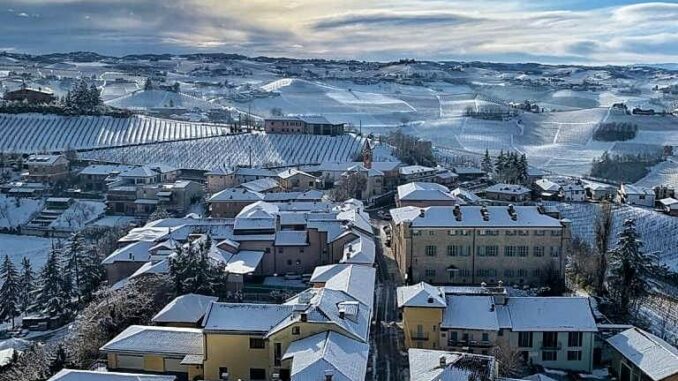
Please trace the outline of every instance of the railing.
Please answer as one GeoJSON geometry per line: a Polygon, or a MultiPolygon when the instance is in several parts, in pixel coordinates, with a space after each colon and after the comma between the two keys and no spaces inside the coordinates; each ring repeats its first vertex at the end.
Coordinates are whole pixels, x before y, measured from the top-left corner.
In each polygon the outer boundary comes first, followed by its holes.
{"type": "Polygon", "coordinates": [[[429,340],[429,336],[427,332],[410,331],[410,338],[413,340],[429,340]]]}
{"type": "Polygon", "coordinates": [[[448,340],[448,346],[455,347],[492,347],[493,343],[488,340],[450,340],[452,339],[448,340]]]}

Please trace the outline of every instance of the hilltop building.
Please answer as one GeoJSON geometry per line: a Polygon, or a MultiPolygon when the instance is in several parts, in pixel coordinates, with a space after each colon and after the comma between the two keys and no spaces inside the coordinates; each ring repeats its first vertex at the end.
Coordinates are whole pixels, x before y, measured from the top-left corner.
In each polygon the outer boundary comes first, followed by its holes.
{"type": "Polygon", "coordinates": [[[325,135],[330,135],[332,136],[344,134],[344,123],[336,124],[332,123],[322,116],[290,116],[288,117],[273,117],[265,119],[264,124],[265,133],[279,133],[286,134],[291,133],[302,134],[325,135]]]}

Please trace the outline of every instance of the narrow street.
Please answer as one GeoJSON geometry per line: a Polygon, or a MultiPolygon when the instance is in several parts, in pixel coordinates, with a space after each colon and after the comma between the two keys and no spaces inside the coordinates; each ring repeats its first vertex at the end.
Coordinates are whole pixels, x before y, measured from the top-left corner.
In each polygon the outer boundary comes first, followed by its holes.
{"type": "Polygon", "coordinates": [[[383,246],[385,236],[382,228],[386,223],[380,220],[372,220],[379,233],[375,237],[376,242],[377,282],[375,308],[375,324],[371,339],[373,362],[373,371],[370,379],[377,381],[400,381],[405,379],[402,371],[406,365],[406,359],[402,353],[400,331],[396,324],[398,320],[398,313],[396,301],[396,289],[401,283],[397,266],[388,248],[383,246]]]}

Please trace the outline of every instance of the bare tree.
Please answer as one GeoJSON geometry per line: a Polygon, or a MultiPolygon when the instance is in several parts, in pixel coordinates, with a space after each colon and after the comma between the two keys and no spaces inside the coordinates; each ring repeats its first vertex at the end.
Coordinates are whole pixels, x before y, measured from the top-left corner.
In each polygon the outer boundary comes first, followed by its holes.
{"type": "Polygon", "coordinates": [[[519,378],[526,374],[527,366],[522,357],[520,351],[512,348],[505,343],[499,342],[497,346],[493,350],[492,355],[495,356],[499,366],[499,374],[501,377],[512,378],[519,378]]]}

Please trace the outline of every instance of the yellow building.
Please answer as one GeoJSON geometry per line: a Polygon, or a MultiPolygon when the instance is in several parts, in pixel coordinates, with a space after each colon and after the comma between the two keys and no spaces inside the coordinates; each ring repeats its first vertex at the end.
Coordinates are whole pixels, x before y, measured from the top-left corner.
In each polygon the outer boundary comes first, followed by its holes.
{"type": "Polygon", "coordinates": [[[200,295],[188,295],[177,298],[153,318],[159,323],[184,326],[202,322],[201,329],[189,328],[131,326],[100,349],[107,354],[110,370],[151,372],[177,375],[178,380],[192,380],[195,376],[210,380],[257,380],[326,379],[334,374],[341,379],[363,381],[366,372],[369,349],[369,336],[376,272],[372,267],[349,264],[321,266],[312,276],[311,282],[314,286],[280,304],[234,303],[220,303],[200,295]]]}
{"type": "Polygon", "coordinates": [[[461,284],[478,285],[483,282],[494,284],[503,281],[509,284],[543,285],[555,278],[563,278],[566,254],[569,249],[570,235],[567,220],[559,220],[544,213],[543,208],[528,206],[434,206],[423,208],[411,206],[391,210],[392,220],[392,250],[401,273],[411,284],[422,281],[433,284],[461,284]]]}
{"type": "Polygon", "coordinates": [[[398,305],[402,315],[402,324],[407,348],[439,349],[488,355],[496,346],[507,347],[520,354],[525,363],[560,369],[591,372],[593,365],[594,336],[598,329],[587,298],[577,297],[510,297],[503,287],[435,287],[422,282],[414,286],[399,287],[397,291],[398,305]]]}

